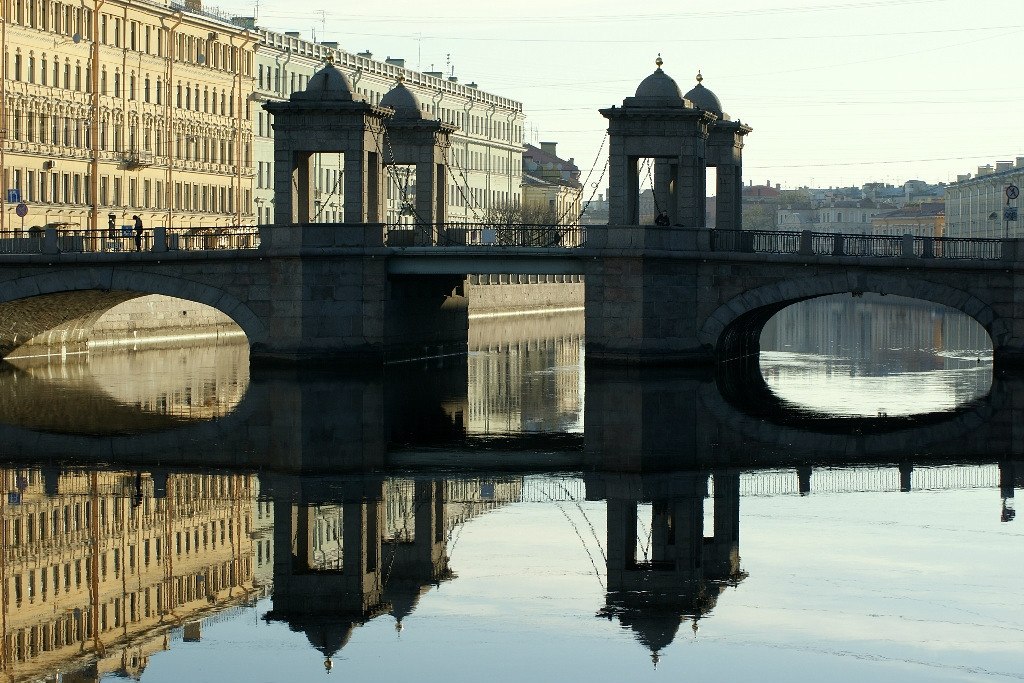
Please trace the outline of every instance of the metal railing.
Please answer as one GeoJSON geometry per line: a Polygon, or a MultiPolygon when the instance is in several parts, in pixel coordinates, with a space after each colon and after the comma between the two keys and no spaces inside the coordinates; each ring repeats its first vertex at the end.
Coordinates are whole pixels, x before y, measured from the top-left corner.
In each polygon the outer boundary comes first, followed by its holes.
{"type": "Polygon", "coordinates": [[[57,229],[0,232],[0,254],[81,253],[107,253],[149,251],[196,251],[257,249],[260,244],[259,229],[254,226],[224,226],[225,227],[177,228],[168,230],[161,227],[144,229],[141,236],[136,238],[134,232],[120,228],[93,231],[76,229],[57,229]]]}
{"type": "Polygon", "coordinates": [[[472,223],[445,223],[441,224],[385,224],[385,245],[395,247],[434,246],[440,247],[477,246],[523,248],[576,248],[585,246],[586,230],[585,226],[560,225],[472,223]]]}
{"type": "Polygon", "coordinates": [[[999,260],[1004,258],[1004,240],[988,238],[962,238],[940,237],[829,233],[809,231],[725,230],[711,230],[710,247],[712,251],[778,254],[820,255],[889,258],[895,257],[976,260],[999,260]]]}
{"type": "Polygon", "coordinates": [[[27,254],[40,253],[42,249],[43,237],[43,231],[5,231],[0,234],[0,254],[27,254]]]}

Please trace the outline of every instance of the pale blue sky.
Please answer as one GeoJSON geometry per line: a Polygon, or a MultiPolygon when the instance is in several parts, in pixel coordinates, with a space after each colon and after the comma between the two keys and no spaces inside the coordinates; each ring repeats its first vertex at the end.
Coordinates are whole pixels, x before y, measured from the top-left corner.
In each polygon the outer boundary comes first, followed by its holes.
{"type": "MultiPolygon", "coordinates": [[[[946,182],[982,164],[1024,156],[1024,135],[1020,131],[1024,78],[1019,59],[1024,9],[1018,0],[729,0],[713,4],[658,0],[628,5],[610,1],[553,3],[528,0],[511,3],[394,0],[383,4],[337,4],[319,0],[294,0],[286,7],[265,2],[259,7],[260,25],[277,30],[299,30],[307,39],[315,28],[318,39],[335,40],[351,51],[371,50],[376,57],[404,57],[413,68],[445,70],[449,63],[463,82],[476,81],[482,89],[521,100],[539,140],[559,141],[559,153],[590,169],[606,128],[596,109],[620,103],[653,68],[656,55],[662,53],[666,71],[687,91],[698,68],[729,114],[755,127],[745,150],[746,178],[790,187],[861,184],[872,180],[900,183],[909,178],[946,182]]],[[[224,1],[222,10],[252,15],[256,4],[224,1]]]]}

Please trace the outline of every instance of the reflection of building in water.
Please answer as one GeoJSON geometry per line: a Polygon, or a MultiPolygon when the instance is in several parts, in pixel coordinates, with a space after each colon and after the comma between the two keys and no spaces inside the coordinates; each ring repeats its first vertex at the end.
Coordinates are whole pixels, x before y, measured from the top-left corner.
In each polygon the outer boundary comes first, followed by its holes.
{"type": "Polygon", "coordinates": [[[603,475],[587,478],[587,499],[607,501],[607,588],[606,605],[599,614],[629,627],[657,662],[660,654],[673,640],[683,620],[689,619],[696,633],[698,620],[715,607],[719,595],[726,586],[736,585],[747,576],[740,568],[739,545],[739,472],[715,472],[709,490],[709,474],[696,472],[655,477],[603,475]],[[712,534],[705,537],[705,499],[711,494],[712,534]],[[650,520],[646,524],[640,517],[641,503],[650,505],[650,520]]]}
{"type": "Polygon", "coordinates": [[[468,388],[469,416],[467,428],[470,432],[519,431],[554,431],[579,428],[582,416],[582,393],[580,387],[582,376],[582,326],[576,327],[575,320],[582,322],[582,316],[557,316],[553,322],[540,317],[534,323],[548,326],[537,328],[537,337],[525,338],[521,330],[517,336],[503,337],[502,332],[508,326],[522,326],[525,321],[520,318],[479,322],[483,331],[473,335],[479,321],[473,321],[471,328],[471,351],[468,361],[468,388]]]}
{"type": "Polygon", "coordinates": [[[38,411],[40,415],[51,414],[56,410],[80,411],[82,421],[94,420],[97,424],[96,431],[102,431],[104,421],[111,422],[99,406],[104,403],[114,407],[131,406],[146,414],[198,420],[222,417],[232,412],[242,400],[249,383],[249,351],[247,343],[234,342],[180,349],[156,349],[133,353],[108,354],[80,357],[80,362],[37,364],[16,360],[12,362],[23,380],[41,383],[38,393],[47,409],[38,411]],[[78,393],[70,406],[55,405],[53,398],[62,396],[69,390],[78,393]]]}
{"type": "Polygon", "coordinates": [[[204,475],[174,474],[156,478],[140,473],[105,471],[56,473],[36,470],[0,470],[5,494],[0,500],[0,520],[3,536],[3,646],[0,650],[0,666],[11,680],[32,680],[65,670],[64,680],[97,680],[104,672],[139,677],[150,653],[169,648],[169,628],[186,623],[185,640],[199,638],[201,617],[226,605],[241,603],[252,586],[252,545],[248,538],[254,479],[245,475],[204,475]]]}
{"type": "Polygon", "coordinates": [[[274,501],[273,609],[264,618],[287,623],[291,629],[304,633],[311,644],[325,656],[325,665],[330,671],[333,656],[349,641],[355,628],[380,615],[390,613],[401,630],[403,619],[413,612],[421,596],[432,587],[455,576],[448,565],[447,545],[454,527],[503,504],[521,499],[522,480],[485,481],[481,480],[441,481],[405,479],[362,479],[343,482],[331,488],[329,502],[274,501]]]}
{"type": "Polygon", "coordinates": [[[761,339],[761,349],[833,355],[862,360],[888,354],[887,362],[905,360],[909,363],[919,358],[921,349],[951,356],[928,354],[935,366],[921,369],[944,369],[955,366],[956,361],[951,354],[968,354],[973,362],[977,354],[991,354],[991,342],[983,327],[968,316],[948,307],[896,296],[881,296],[868,293],[860,297],[837,295],[822,297],[792,305],[777,313],[765,326],[761,339]]]}

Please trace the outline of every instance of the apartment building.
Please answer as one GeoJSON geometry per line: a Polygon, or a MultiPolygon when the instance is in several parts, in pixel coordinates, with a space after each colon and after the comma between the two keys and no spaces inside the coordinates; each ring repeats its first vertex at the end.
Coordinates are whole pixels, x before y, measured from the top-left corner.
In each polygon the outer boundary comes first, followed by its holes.
{"type": "Polygon", "coordinates": [[[12,0],[4,4],[3,36],[5,68],[0,97],[6,121],[0,136],[0,158],[5,192],[0,229],[18,229],[55,223],[83,229],[106,229],[109,215],[117,226],[130,223],[132,214],[139,214],[147,227],[163,225],[173,228],[239,224],[251,219],[252,150],[251,99],[256,36],[205,10],[194,0],[183,5],[159,0],[89,0],[76,4],[47,0],[12,0]],[[29,211],[23,220],[15,215],[16,203],[24,203],[29,211]]]}

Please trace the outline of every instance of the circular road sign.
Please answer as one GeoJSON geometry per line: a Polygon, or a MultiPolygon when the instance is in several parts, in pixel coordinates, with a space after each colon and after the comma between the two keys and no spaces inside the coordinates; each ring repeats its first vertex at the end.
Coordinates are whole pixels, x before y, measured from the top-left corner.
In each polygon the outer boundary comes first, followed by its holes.
{"type": "Polygon", "coordinates": [[[28,205],[23,202],[17,205],[16,210],[16,215],[23,218],[28,214],[28,205]]]}
{"type": "Polygon", "coordinates": [[[1010,184],[1006,187],[1005,192],[1008,199],[1012,200],[1018,198],[1020,191],[1017,185],[1010,184]]]}

